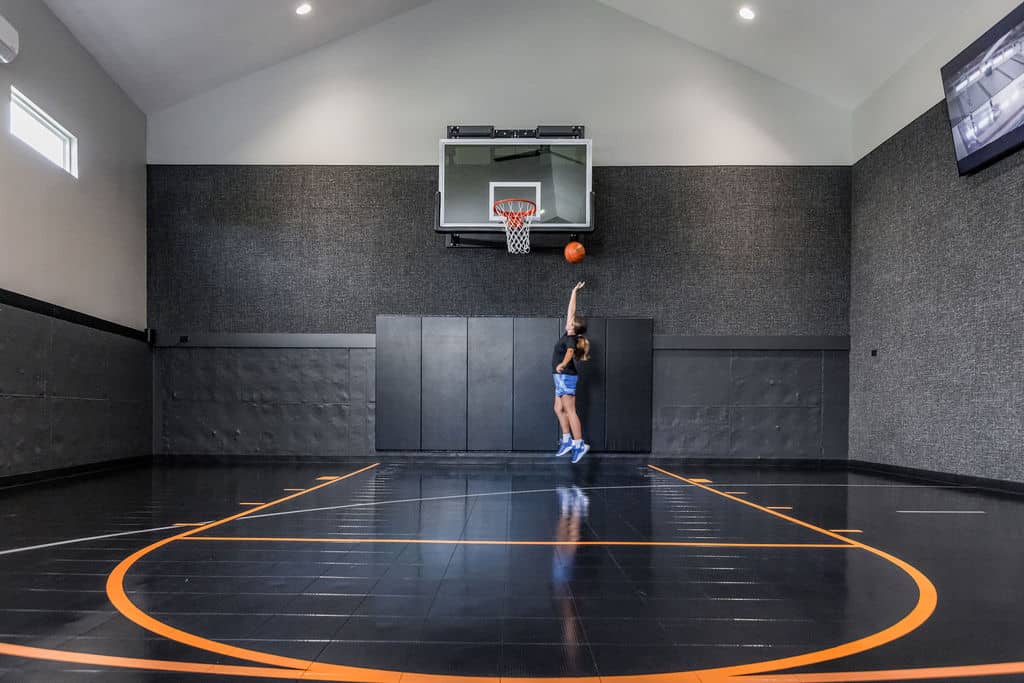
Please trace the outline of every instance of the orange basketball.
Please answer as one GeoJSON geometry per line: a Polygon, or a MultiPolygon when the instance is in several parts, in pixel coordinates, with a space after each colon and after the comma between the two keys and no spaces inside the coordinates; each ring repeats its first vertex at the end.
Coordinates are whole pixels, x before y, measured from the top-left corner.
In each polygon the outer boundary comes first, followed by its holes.
{"type": "Polygon", "coordinates": [[[572,241],[567,244],[564,249],[564,256],[567,261],[573,263],[577,263],[582,261],[586,254],[586,251],[584,247],[580,242],[572,241]]]}

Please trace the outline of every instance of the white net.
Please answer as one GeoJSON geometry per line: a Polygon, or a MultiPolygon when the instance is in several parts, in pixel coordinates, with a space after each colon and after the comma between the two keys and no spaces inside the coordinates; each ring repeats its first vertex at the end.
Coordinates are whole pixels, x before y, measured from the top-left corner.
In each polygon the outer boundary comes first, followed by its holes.
{"type": "Polygon", "coordinates": [[[528,254],[530,250],[530,225],[536,215],[536,204],[530,200],[520,199],[506,199],[495,202],[494,212],[503,218],[508,251],[511,254],[528,254]]]}

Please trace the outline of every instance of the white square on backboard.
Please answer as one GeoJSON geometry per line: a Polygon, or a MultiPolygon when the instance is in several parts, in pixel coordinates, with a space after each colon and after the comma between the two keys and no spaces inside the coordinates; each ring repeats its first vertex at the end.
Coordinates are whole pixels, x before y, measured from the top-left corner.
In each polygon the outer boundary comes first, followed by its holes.
{"type": "Polygon", "coordinates": [[[490,221],[503,221],[504,218],[494,213],[495,193],[495,188],[523,188],[524,192],[516,194],[521,198],[530,200],[535,202],[537,209],[536,214],[537,218],[536,222],[541,222],[541,217],[543,213],[541,205],[541,182],[516,181],[489,182],[489,197],[488,212],[490,221]]]}

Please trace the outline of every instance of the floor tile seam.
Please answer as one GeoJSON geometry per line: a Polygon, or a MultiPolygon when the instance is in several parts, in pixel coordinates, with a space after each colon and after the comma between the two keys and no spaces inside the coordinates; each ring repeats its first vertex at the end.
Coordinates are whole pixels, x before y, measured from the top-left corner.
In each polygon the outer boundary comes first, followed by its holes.
{"type": "MultiPolygon", "coordinates": [[[[370,589],[364,594],[358,604],[353,608],[348,616],[335,630],[332,637],[338,635],[341,631],[351,620],[353,616],[362,606],[373,592],[373,590],[380,582],[387,573],[387,572],[377,577],[370,589]]],[[[309,660],[318,663],[329,645],[325,644],[316,654],[315,657],[310,657],[309,660]]],[[[310,586],[323,578],[319,577],[310,584],[310,586]]],[[[371,482],[375,477],[370,477],[371,482]]],[[[308,594],[303,591],[302,595],[308,594]]],[[[365,480],[361,480],[365,484],[365,480]]]]}

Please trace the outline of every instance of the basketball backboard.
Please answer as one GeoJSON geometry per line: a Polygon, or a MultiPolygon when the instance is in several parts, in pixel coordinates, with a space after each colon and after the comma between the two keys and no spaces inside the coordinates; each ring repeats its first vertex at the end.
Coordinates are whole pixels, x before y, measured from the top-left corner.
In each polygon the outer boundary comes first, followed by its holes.
{"type": "Polygon", "coordinates": [[[502,219],[493,210],[496,201],[513,197],[527,199],[537,204],[537,216],[531,227],[533,233],[585,233],[593,231],[592,170],[591,141],[584,139],[536,139],[532,138],[488,139],[441,139],[440,146],[437,231],[445,233],[497,233],[503,231],[502,219]]]}

